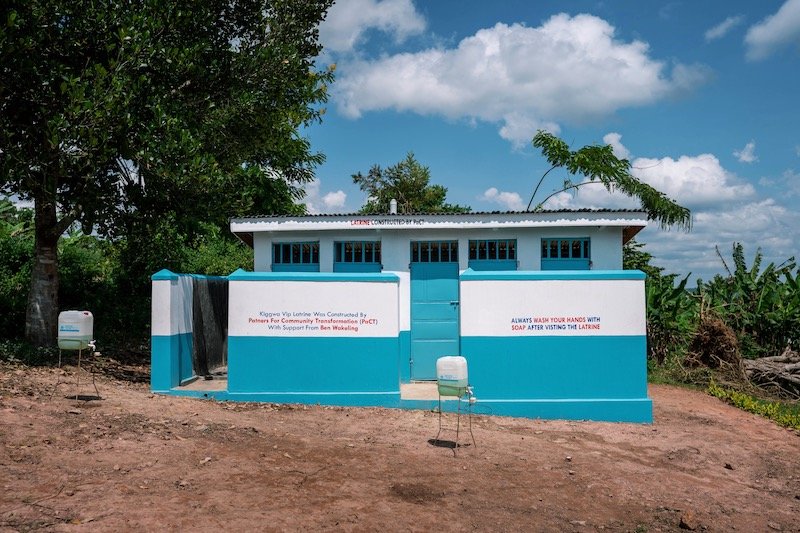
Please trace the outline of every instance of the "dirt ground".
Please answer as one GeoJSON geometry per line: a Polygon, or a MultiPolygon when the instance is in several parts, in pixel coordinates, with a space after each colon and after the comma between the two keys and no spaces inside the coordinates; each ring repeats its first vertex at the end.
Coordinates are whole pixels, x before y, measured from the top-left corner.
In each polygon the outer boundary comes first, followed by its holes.
{"type": "Polygon", "coordinates": [[[147,367],[117,366],[97,378],[102,400],[78,401],[64,397],[76,389],[71,373],[50,400],[58,375],[55,369],[0,365],[0,531],[154,531],[159,530],[332,531],[671,531],[683,528],[701,531],[800,531],[800,435],[699,392],[665,386],[651,386],[656,419],[653,425],[531,420],[486,416],[472,417],[476,445],[454,449],[430,444],[439,425],[436,412],[217,402],[152,395],[148,389],[147,367]]]}

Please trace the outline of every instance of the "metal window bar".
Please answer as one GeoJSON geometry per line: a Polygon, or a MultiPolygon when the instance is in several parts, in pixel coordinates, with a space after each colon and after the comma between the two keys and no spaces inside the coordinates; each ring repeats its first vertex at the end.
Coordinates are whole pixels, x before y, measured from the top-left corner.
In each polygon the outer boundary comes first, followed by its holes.
{"type": "MultiPolygon", "coordinates": [[[[543,259],[590,259],[590,239],[586,238],[579,239],[542,239],[541,244],[541,255],[543,259]]],[[[515,241],[509,241],[510,246],[514,245],[515,241]]],[[[509,248],[509,253],[513,254],[513,248],[509,248]]],[[[510,254],[509,259],[513,258],[510,254]]]]}
{"type": "Polygon", "coordinates": [[[273,243],[273,264],[319,264],[319,243],[314,242],[308,243],[273,243]]]}
{"type": "MultiPolygon", "coordinates": [[[[411,243],[411,262],[458,262],[458,245],[457,241],[419,241],[411,243]]],[[[376,262],[380,262],[380,243],[376,242],[376,262]]]]}
{"type": "Polygon", "coordinates": [[[582,258],[582,240],[575,240],[571,242],[571,253],[570,258],[582,258]]]}

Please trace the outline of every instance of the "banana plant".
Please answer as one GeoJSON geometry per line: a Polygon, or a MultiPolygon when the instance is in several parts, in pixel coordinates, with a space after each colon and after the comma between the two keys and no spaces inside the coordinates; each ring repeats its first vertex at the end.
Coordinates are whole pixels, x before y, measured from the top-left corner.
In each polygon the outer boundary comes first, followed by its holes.
{"type": "Polygon", "coordinates": [[[31,231],[33,227],[30,218],[26,218],[20,217],[20,210],[7,197],[0,199],[0,235],[4,235],[10,237],[18,236],[31,231]]]}
{"type": "Polygon", "coordinates": [[[677,350],[686,345],[695,326],[698,313],[698,299],[686,289],[690,273],[675,285],[676,274],[648,278],[646,285],[648,354],[661,365],[670,353],[677,350]]]}
{"type": "Polygon", "coordinates": [[[710,283],[700,286],[703,296],[717,312],[737,333],[745,355],[758,356],[779,352],[789,344],[797,344],[800,327],[800,291],[797,286],[797,265],[793,256],[779,265],[770,262],[762,271],[763,255],[759,248],[756,252],[751,266],[747,266],[743,246],[739,243],[734,243],[732,252],[733,270],[729,267],[719,250],[717,252],[728,275],[724,278],[718,275],[710,283]]]}

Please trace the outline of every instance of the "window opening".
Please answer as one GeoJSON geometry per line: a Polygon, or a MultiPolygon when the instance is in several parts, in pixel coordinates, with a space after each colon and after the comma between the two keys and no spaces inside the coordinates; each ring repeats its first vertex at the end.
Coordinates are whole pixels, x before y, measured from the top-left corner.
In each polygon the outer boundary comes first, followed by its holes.
{"type": "Polygon", "coordinates": [[[584,237],[576,238],[542,239],[541,243],[542,263],[542,269],[546,270],[553,269],[572,269],[581,270],[590,268],[590,239],[584,237]]]}
{"type": "Polygon", "coordinates": [[[471,240],[469,243],[469,260],[516,260],[516,240],[471,240]]]}
{"type": "Polygon", "coordinates": [[[542,258],[549,259],[586,259],[590,258],[590,239],[586,238],[581,238],[577,239],[542,239],[542,258]]]}
{"type": "Polygon", "coordinates": [[[310,265],[319,263],[319,242],[307,242],[305,243],[273,243],[273,264],[282,265],[310,265]]]}
{"type": "Polygon", "coordinates": [[[457,241],[421,241],[421,242],[411,242],[411,262],[458,262],[458,245],[457,241]]]}
{"type": "Polygon", "coordinates": [[[347,242],[334,242],[334,263],[381,263],[381,245],[380,241],[349,241],[347,242]]]}
{"type": "Polygon", "coordinates": [[[517,265],[516,240],[508,239],[494,239],[490,240],[469,240],[469,266],[474,270],[481,270],[486,271],[495,270],[517,270],[517,265]]]}

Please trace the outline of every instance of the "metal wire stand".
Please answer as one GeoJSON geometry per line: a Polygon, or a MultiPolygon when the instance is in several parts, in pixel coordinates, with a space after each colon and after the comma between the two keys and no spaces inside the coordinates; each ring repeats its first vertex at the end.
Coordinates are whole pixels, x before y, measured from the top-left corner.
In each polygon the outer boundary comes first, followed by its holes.
{"type": "MultiPolygon", "coordinates": [[[[457,455],[457,450],[459,446],[460,421],[462,398],[466,395],[468,398],[467,406],[468,424],[469,431],[473,446],[477,447],[472,430],[471,420],[472,414],[472,406],[474,402],[473,392],[471,387],[466,387],[465,392],[457,397],[457,413],[456,436],[453,447],[454,455],[457,455]]],[[[443,430],[442,419],[443,410],[442,409],[442,396],[440,392],[438,396],[439,428],[436,436],[433,440],[435,445],[438,445],[439,441],[439,437],[443,430]]]]}
{"type": "MultiPolygon", "coordinates": [[[[95,380],[94,365],[89,364],[92,382],[96,395],[95,397],[81,397],[80,392],[80,379],[82,368],[82,353],[83,349],[78,349],[78,365],[76,373],[76,392],[74,398],[76,400],[83,399],[88,401],[90,399],[101,399],[95,380]]],[[[62,380],[61,373],[59,373],[56,383],[50,395],[50,399],[51,401],[59,385],[67,382],[62,380]]],[[[59,347],[58,369],[61,370],[62,364],[62,349],[59,347]]],[[[90,346],[89,349],[94,351],[94,346],[90,346]]],[[[70,399],[72,396],[68,396],[70,399]]]]}

